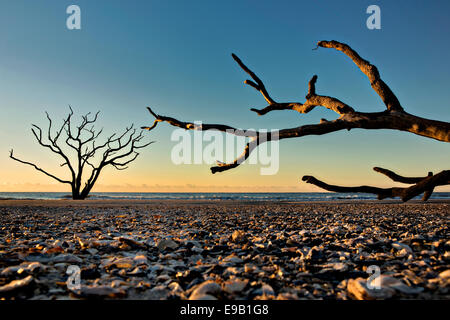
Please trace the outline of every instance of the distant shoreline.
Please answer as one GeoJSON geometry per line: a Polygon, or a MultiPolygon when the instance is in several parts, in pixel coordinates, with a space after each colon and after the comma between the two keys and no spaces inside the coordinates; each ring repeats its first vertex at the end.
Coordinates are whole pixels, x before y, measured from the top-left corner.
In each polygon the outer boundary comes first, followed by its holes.
{"type": "MultiPolygon", "coordinates": [[[[218,202],[230,201],[235,202],[277,203],[304,203],[331,202],[335,203],[365,201],[380,202],[374,194],[360,193],[307,192],[194,192],[132,192],[117,192],[113,193],[101,192],[92,192],[86,200],[89,201],[130,201],[134,203],[144,202],[173,201],[185,201],[189,202],[196,201],[200,202],[209,201],[213,203],[218,202]]],[[[70,201],[71,199],[71,194],[64,192],[0,192],[0,201],[70,201]]],[[[435,192],[429,200],[438,201],[450,201],[450,192],[435,192]]],[[[388,203],[401,201],[397,199],[385,199],[388,203]]],[[[419,196],[412,199],[420,201],[421,197],[419,196]]]]}
{"type": "Polygon", "coordinates": [[[109,199],[105,200],[101,199],[83,200],[60,199],[56,200],[24,199],[0,199],[0,207],[7,207],[11,206],[16,207],[28,206],[39,207],[88,207],[97,206],[101,207],[118,206],[146,206],[161,205],[174,207],[188,205],[208,205],[208,204],[229,206],[236,205],[295,205],[311,205],[315,204],[344,205],[385,205],[389,204],[396,205],[416,205],[421,204],[425,205],[430,204],[450,204],[450,200],[440,199],[434,199],[423,202],[420,200],[411,200],[405,203],[398,199],[386,200],[348,200],[348,199],[324,201],[275,201],[271,200],[267,201],[261,200],[202,200],[195,199],[191,200],[141,200],[133,199],[129,200],[119,199],[109,199]]]}

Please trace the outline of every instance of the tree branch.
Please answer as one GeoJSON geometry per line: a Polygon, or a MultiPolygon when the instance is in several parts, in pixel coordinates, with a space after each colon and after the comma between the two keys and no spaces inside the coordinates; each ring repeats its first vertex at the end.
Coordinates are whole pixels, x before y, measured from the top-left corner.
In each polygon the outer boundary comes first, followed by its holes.
{"type": "Polygon", "coordinates": [[[394,182],[399,180],[410,181],[406,183],[414,183],[413,186],[405,188],[394,187],[390,188],[382,188],[370,186],[364,186],[348,187],[328,184],[311,176],[303,176],[301,180],[328,191],[347,193],[363,193],[376,194],[379,200],[390,198],[400,197],[405,202],[423,193],[424,193],[422,200],[427,201],[436,186],[438,186],[450,184],[450,170],[445,170],[435,175],[430,174],[426,177],[420,178],[406,178],[398,175],[389,170],[375,167],[374,170],[378,172],[382,172],[384,174],[388,173],[390,178],[393,178],[394,182]],[[417,181],[416,179],[421,179],[417,181]]]}
{"type": "Polygon", "coordinates": [[[43,146],[49,149],[53,152],[61,156],[65,162],[61,165],[67,165],[71,173],[73,180],[75,176],[75,172],[71,163],[70,162],[68,157],[64,154],[59,146],[58,147],[57,141],[66,125],[70,123],[70,119],[73,114],[71,107],[69,115],[61,127],[57,132],[55,138],[52,138],[51,133],[52,121],[47,112],[46,113],[47,118],[49,121],[49,125],[47,134],[47,138],[49,142],[49,144],[43,141],[42,133],[42,129],[38,126],[33,124],[31,130],[38,143],[43,146]],[[35,129],[39,131],[39,136],[36,132],[35,129]]]}
{"type": "Polygon", "coordinates": [[[234,54],[231,54],[233,58],[243,70],[249,74],[257,83],[246,79],[244,83],[251,86],[261,93],[269,105],[262,109],[257,109],[253,108],[250,110],[255,112],[259,115],[263,115],[271,111],[278,110],[293,110],[302,113],[307,113],[314,109],[317,106],[323,106],[341,115],[354,112],[353,108],[352,108],[339,100],[338,99],[326,96],[321,96],[316,94],[315,85],[318,77],[315,74],[310,81],[305,103],[296,102],[278,103],[271,98],[265,87],[261,79],[252,71],[234,54]]]}
{"type": "MultiPolygon", "coordinates": [[[[401,176],[390,170],[378,167],[374,167],[373,170],[380,173],[385,175],[395,182],[399,182],[407,184],[414,184],[419,182],[426,178],[426,176],[424,177],[407,177],[401,176]]],[[[431,171],[430,173],[429,171],[428,176],[432,175],[431,171]]]]}
{"type": "Polygon", "coordinates": [[[38,166],[33,163],[21,160],[13,156],[13,150],[10,150],[10,158],[21,163],[32,166],[33,167],[37,170],[54,179],[61,183],[64,183],[71,184],[71,181],[61,179],[52,174],[51,174],[44,170],[38,167],[38,166]]]}
{"type": "MultiPolygon", "coordinates": [[[[308,91],[305,102],[289,102],[281,103],[274,100],[270,95],[261,79],[251,70],[234,54],[231,55],[238,64],[252,79],[243,82],[260,92],[269,105],[262,109],[250,109],[258,114],[262,115],[275,110],[294,110],[300,113],[307,113],[318,106],[322,106],[337,113],[339,118],[332,121],[321,119],[320,123],[301,126],[279,130],[277,139],[298,138],[303,136],[327,134],[345,129],[349,130],[357,128],[362,129],[387,129],[403,131],[445,142],[450,142],[450,123],[442,121],[432,120],[419,117],[406,113],[395,95],[381,78],[377,68],[359,56],[357,52],[347,45],[336,41],[319,41],[317,47],[333,48],[342,52],[352,59],[353,61],[368,78],[374,91],[380,96],[386,106],[385,111],[367,113],[358,111],[336,98],[317,94],[316,89],[317,75],[313,76],[309,82],[308,91]]],[[[247,159],[257,146],[272,139],[261,140],[261,133],[255,130],[247,131],[237,130],[231,126],[219,124],[198,124],[190,122],[184,122],[171,117],[159,115],[147,108],[155,119],[151,126],[142,127],[142,129],[153,130],[161,122],[166,122],[173,126],[189,130],[215,130],[240,136],[250,137],[251,141],[245,146],[242,155],[229,164],[218,162],[218,166],[211,168],[212,173],[228,170],[234,168],[247,159]]],[[[392,188],[386,189],[364,186],[364,190],[378,192],[382,197],[386,197],[399,194],[405,188],[392,188]]],[[[381,169],[383,173],[395,181],[406,181],[419,184],[427,179],[407,178],[392,174],[389,170],[381,169]]],[[[429,197],[435,185],[427,185],[425,195],[429,197]]],[[[309,181],[320,182],[326,187],[341,187],[328,185],[310,176],[309,181]]]]}
{"type": "Polygon", "coordinates": [[[245,80],[245,82],[244,83],[251,86],[260,92],[268,103],[271,105],[276,104],[276,103],[270,96],[266,89],[264,84],[256,74],[249,69],[233,52],[232,56],[233,58],[244,71],[250,75],[255,82],[251,80],[245,80]]]}
{"type": "Polygon", "coordinates": [[[381,78],[377,67],[373,65],[368,61],[360,57],[358,53],[346,44],[333,40],[331,41],[319,41],[317,45],[324,48],[332,48],[342,52],[350,58],[358,67],[369,79],[371,86],[374,90],[380,97],[383,101],[389,111],[396,111],[403,112],[403,109],[399,101],[395,95],[389,87],[381,78]]]}
{"type": "MultiPolygon", "coordinates": [[[[321,135],[346,129],[349,130],[356,128],[367,129],[395,129],[405,131],[410,131],[411,122],[406,118],[398,114],[389,114],[385,112],[377,113],[370,113],[350,112],[333,121],[322,120],[319,124],[305,125],[297,127],[279,130],[277,140],[292,138],[299,138],[303,136],[316,135],[321,135]]],[[[243,136],[258,139],[254,148],[247,144],[241,156],[231,163],[225,164],[218,162],[218,167],[211,167],[213,173],[224,171],[235,168],[249,157],[250,153],[255,150],[257,146],[264,142],[271,141],[271,139],[259,139],[261,132],[253,130],[238,130],[228,125],[208,124],[195,124],[191,122],[183,122],[171,117],[167,117],[158,115],[148,108],[151,114],[157,117],[154,123],[163,122],[167,122],[173,126],[179,127],[188,130],[215,130],[239,136],[243,136]]],[[[429,129],[433,124],[433,120],[422,119],[429,123],[429,129]]],[[[450,129],[445,137],[450,140],[450,129]]],[[[418,118],[413,116],[408,116],[412,119],[418,118]]],[[[144,129],[152,127],[141,127],[144,129]]],[[[428,130],[422,127],[422,130],[428,130]]],[[[420,128],[413,126],[416,129],[420,128]]]]}

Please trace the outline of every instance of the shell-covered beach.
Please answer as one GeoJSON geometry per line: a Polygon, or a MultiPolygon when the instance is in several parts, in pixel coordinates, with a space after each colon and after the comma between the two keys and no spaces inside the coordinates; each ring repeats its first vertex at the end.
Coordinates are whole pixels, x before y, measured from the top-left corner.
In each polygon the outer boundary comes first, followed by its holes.
{"type": "Polygon", "coordinates": [[[66,201],[31,201],[14,200],[0,202],[0,299],[148,299],[152,300],[185,299],[252,299],[450,299],[450,270],[449,203],[444,201],[426,203],[374,202],[294,203],[215,201],[66,201]],[[69,265],[79,267],[81,284],[75,288],[67,285],[69,265]],[[380,271],[379,277],[373,277],[375,269],[380,271]]]}

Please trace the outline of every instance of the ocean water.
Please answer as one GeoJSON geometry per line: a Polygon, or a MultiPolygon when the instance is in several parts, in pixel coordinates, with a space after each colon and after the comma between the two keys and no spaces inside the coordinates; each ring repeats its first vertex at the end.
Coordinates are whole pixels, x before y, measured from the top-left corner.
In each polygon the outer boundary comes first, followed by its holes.
{"type": "MultiPolygon", "coordinates": [[[[236,200],[259,201],[321,201],[344,200],[377,200],[375,195],[360,193],[118,193],[112,193],[94,192],[90,194],[89,199],[99,199],[150,200],[236,200]]],[[[50,199],[70,199],[70,194],[62,192],[0,192],[0,199],[39,199],[43,200],[50,199]]],[[[434,192],[430,199],[450,199],[450,192],[434,192]]],[[[420,199],[420,196],[415,199],[420,199]]]]}

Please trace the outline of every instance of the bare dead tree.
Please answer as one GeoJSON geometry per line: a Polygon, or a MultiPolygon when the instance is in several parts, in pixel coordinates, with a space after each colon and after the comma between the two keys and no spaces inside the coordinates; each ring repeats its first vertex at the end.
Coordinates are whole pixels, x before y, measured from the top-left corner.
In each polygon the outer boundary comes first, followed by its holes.
{"type": "MultiPolygon", "coordinates": [[[[308,113],[316,107],[321,106],[336,112],[339,117],[331,121],[323,119],[318,123],[280,130],[277,139],[299,138],[310,135],[321,135],[346,129],[350,131],[355,128],[366,129],[388,129],[404,131],[445,142],[450,142],[450,123],[422,118],[408,113],[404,110],[396,96],[385,82],[381,78],[378,69],[368,61],[360,57],[358,53],[346,44],[335,41],[319,41],[317,47],[336,49],[348,56],[367,77],[373,90],[379,95],[385,106],[385,110],[378,112],[360,112],[336,98],[317,94],[316,90],[317,74],[310,79],[305,102],[277,102],[270,95],[261,79],[242,62],[236,55],[232,54],[233,58],[238,64],[253,80],[246,80],[244,83],[252,87],[261,93],[268,105],[261,109],[250,109],[260,115],[264,115],[272,111],[293,110],[302,113],[308,113]]],[[[448,183],[448,171],[444,171],[436,175],[421,179],[412,187],[415,191],[408,191],[401,195],[397,189],[389,191],[383,191],[379,188],[370,187],[363,189],[371,193],[381,194],[380,198],[401,196],[404,201],[410,199],[412,194],[432,190],[436,186],[448,183]]],[[[266,138],[266,132],[250,131],[245,134],[250,138],[241,156],[230,163],[217,162],[217,166],[211,168],[212,173],[228,170],[236,167],[248,158],[251,152],[257,148],[259,144],[273,140],[270,136],[266,138]],[[264,133],[264,139],[261,138],[264,133]]],[[[160,122],[167,122],[172,125],[189,130],[216,130],[224,132],[234,128],[226,125],[214,124],[204,124],[200,126],[190,122],[183,122],[173,118],[159,115],[148,108],[155,119],[153,125],[142,129],[152,130],[160,122]]],[[[305,176],[303,180],[329,190],[347,190],[344,192],[360,192],[361,188],[357,189],[340,189],[336,186],[327,185],[313,177],[305,176]]],[[[238,136],[241,131],[235,131],[238,136]]]]}
{"type": "Polygon", "coordinates": [[[49,123],[46,134],[43,131],[39,126],[33,124],[31,130],[38,143],[61,157],[63,161],[61,167],[66,166],[70,173],[70,179],[63,179],[58,177],[39,167],[34,163],[22,160],[14,156],[13,150],[10,151],[10,158],[21,163],[32,166],[39,171],[61,183],[70,185],[73,199],[80,200],[85,199],[92,189],[103,169],[108,166],[112,166],[118,170],[122,170],[126,169],[128,164],[135,160],[139,154],[136,150],[141,149],[149,145],[154,142],[142,143],[141,141],[144,137],[141,130],[138,134],[136,130],[133,126],[127,127],[123,133],[118,136],[114,134],[108,137],[104,143],[97,143],[97,140],[102,133],[103,129],[96,131],[93,124],[97,121],[99,111],[94,116],[89,113],[83,116],[80,126],[72,126],[73,111],[70,107],[70,114],[63,120],[63,124],[53,132],[52,127],[52,120],[46,111],[46,115],[49,123]],[[72,150],[70,154],[68,150],[72,150]]]}

